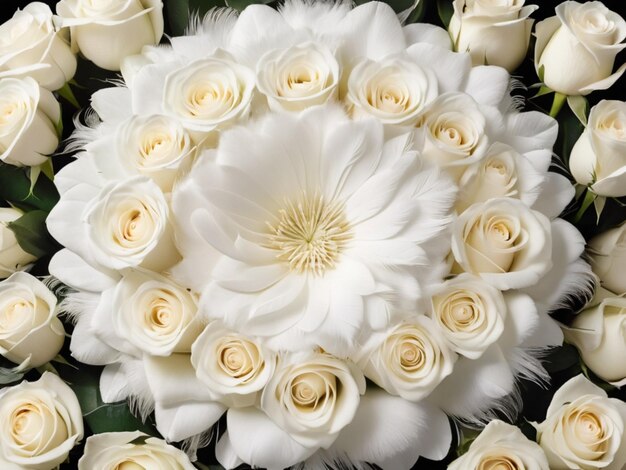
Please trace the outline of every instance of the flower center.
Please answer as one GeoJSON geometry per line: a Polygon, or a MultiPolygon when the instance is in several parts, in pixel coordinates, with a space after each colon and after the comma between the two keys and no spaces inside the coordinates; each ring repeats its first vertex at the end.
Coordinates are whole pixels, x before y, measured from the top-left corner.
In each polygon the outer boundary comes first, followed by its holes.
{"type": "Polygon", "coordinates": [[[343,204],[336,201],[327,202],[321,194],[310,197],[304,195],[295,202],[289,200],[286,204],[286,208],[279,211],[279,222],[275,224],[267,222],[270,232],[266,246],[278,252],[278,258],[287,262],[291,270],[298,273],[311,272],[320,276],[328,269],[334,268],[340,254],[352,236],[350,225],[346,218],[343,204]]]}

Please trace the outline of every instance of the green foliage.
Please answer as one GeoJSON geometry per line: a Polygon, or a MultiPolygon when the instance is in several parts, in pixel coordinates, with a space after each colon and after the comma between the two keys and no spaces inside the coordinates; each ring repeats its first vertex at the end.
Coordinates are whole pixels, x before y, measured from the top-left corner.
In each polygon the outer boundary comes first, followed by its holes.
{"type": "Polygon", "coordinates": [[[17,167],[9,165],[0,162],[0,199],[8,202],[12,205],[26,211],[37,209],[49,212],[59,199],[58,193],[52,181],[46,175],[39,175],[34,185],[31,182],[31,168],[17,167]]]}
{"type": "Polygon", "coordinates": [[[452,17],[454,13],[453,4],[452,0],[437,0],[437,9],[439,17],[443,25],[446,27],[448,26],[452,17]]]}
{"type": "Polygon", "coordinates": [[[55,243],[48,233],[45,222],[48,213],[41,210],[33,210],[24,214],[18,219],[8,224],[8,228],[13,231],[21,248],[27,252],[39,258],[51,253],[55,250],[55,243]]]}

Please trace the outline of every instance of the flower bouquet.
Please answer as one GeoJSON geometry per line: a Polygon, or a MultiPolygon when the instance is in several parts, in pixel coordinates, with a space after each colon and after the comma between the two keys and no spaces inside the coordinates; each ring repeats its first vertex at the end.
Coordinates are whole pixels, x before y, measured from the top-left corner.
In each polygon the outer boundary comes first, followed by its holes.
{"type": "Polygon", "coordinates": [[[626,252],[626,107],[624,89],[626,23],[616,2],[525,4],[524,0],[434,0],[370,2],[287,0],[279,2],[239,0],[55,0],[25,3],[0,26],[0,350],[0,469],[158,470],[235,468],[298,469],[623,469],[626,465],[626,290],[623,269],[626,252]]]}

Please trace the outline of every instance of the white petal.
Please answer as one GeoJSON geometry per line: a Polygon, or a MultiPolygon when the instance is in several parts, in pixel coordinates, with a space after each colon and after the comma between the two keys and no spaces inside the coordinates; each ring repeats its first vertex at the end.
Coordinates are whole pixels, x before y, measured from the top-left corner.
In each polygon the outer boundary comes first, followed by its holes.
{"type": "Polygon", "coordinates": [[[91,96],[91,105],[97,113],[102,121],[121,121],[133,115],[131,107],[131,94],[129,89],[125,87],[110,87],[98,90],[91,96]]]}
{"type": "Polygon", "coordinates": [[[49,264],[49,272],[65,284],[75,289],[84,290],[94,292],[100,292],[115,286],[119,275],[117,272],[104,268],[97,269],[86,262],[79,256],[67,249],[62,249],[54,255],[49,264]]]}
{"type": "Polygon", "coordinates": [[[465,90],[465,92],[472,96],[477,102],[486,105],[497,107],[500,105],[508,91],[509,87],[509,74],[505,69],[495,66],[477,66],[472,68],[469,77],[465,90]],[[484,86],[487,82],[490,86],[484,86]]]}
{"type": "Polygon", "coordinates": [[[112,403],[124,400],[129,396],[130,391],[128,385],[128,378],[124,371],[121,363],[106,365],[101,374],[99,384],[100,392],[102,399],[105,403],[112,403]]]}
{"type": "Polygon", "coordinates": [[[404,26],[403,29],[407,46],[410,46],[416,43],[426,43],[440,47],[448,50],[452,50],[452,42],[450,36],[446,30],[438,26],[426,23],[415,23],[404,26]]]}
{"type": "Polygon", "coordinates": [[[543,183],[541,193],[531,208],[542,213],[551,219],[558,217],[573,198],[575,194],[575,188],[567,178],[556,173],[551,172],[546,175],[548,180],[543,183]]]}
{"type": "Polygon", "coordinates": [[[169,406],[165,406],[157,402],[155,406],[155,416],[157,429],[166,440],[171,441],[180,441],[208,430],[215,424],[226,410],[225,406],[216,402],[195,402],[191,401],[169,406]]]}
{"type": "Polygon", "coordinates": [[[228,431],[227,429],[217,442],[215,450],[215,454],[218,461],[226,470],[234,469],[244,463],[237,455],[232,445],[231,445],[228,431]]]}

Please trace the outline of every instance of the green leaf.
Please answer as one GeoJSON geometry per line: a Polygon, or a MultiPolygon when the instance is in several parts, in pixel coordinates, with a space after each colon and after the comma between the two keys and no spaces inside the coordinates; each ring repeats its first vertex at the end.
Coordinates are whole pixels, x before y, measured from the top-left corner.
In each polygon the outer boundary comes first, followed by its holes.
{"type": "Polygon", "coordinates": [[[72,90],[68,81],[63,86],[63,87],[56,91],[58,94],[67,101],[73,106],[77,109],[80,109],[81,107],[72,90]]]}
{"type": "Polygon", "coordinates": [[[45,223],[48,213],[41,210],[35,210],[27,212],[18,219],[7,224],[8,228],[13,231],[21,248],[36,257],[40,258],[55,251],[55,244],[48,233],[45,223]]]}
{"type": "Polygon", "coordinates": [[[532,98],[535,98],[549,94],[555,92],[548,87],[542,84],[539,90],[532,98]]]}
{"type": "Polygon", "coordinates": [[[556,118],[566,101],[567,97],[566,95],[556,92],[555,93],[552,106],[549,115],[554,118],[556,118]]]}
{"type": "Polygon", "coordinates": [[[594,201],[594,206],[596,213],[596,225],[598,225],[603,211],[606,203],[606,197],[600,196],[598,196],[594,201]]]}
{"type": "Polygon", "coordinates": [[[574,223],[579,222],[582,218],[584,214],[589,207],[594,201],[598,196],[588,188],[585,194],[584,199],[579,209],[574,218],[574,223]]]}
{"type": "Polygon", "coordinates": [[[450,0],[437,0],[437,6],[438,14],[444,26],[447,28],[454,13],[453,2],[450,0]]]}
{"type": "Polygon", "coordinates": [[[543,65],[541,65],[538,70],[538,76],[539,80],[543,83],[544,82],[545,70],[545,66],[543,65]]]}
{"type": "Polygon", "coordinates": [[[583,126],[587,126],[587,115],[589,107],[589,104],[587,100],[584,96],[568,96],[567,101],[570,108],[575,115],[583,125],[583,126]]]}
{"type": "Polygon", "coordinates": [[[164,0],[165,7],[168,21],[173,35],[178,36],[183,35],[188,24],[189,16],[189,0],[164,0]]]}
{"type": "Polygon", "coordinates": [[[255,4],[266,4],[271,3],[272,0],[256,0],[258,1],[252,0],[225,0],[225,5],[237,10],[241,11],[250,5],[255,4]]]}
{"type": "Polygon", "coordinates": [[[31,180],[29,168],[11,166],[0,162],[0,198],[25,211],[36,209],[47,211],[51,210],[59,199],[59,195],[52,181],[47,177],[38,177],[36,183],[31,189],[31,180]]]}

